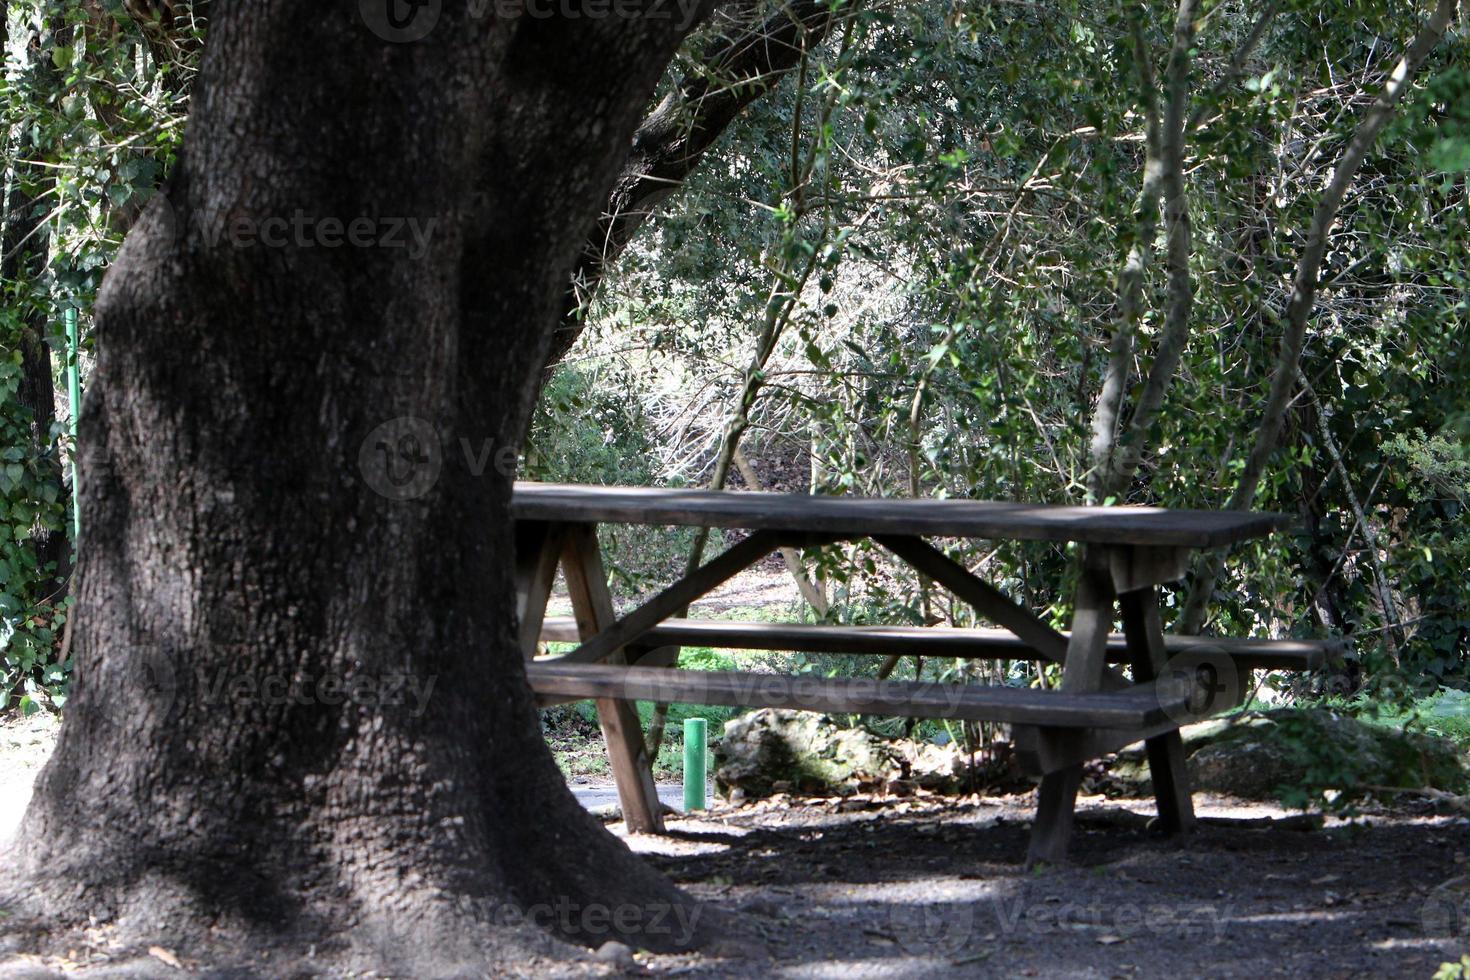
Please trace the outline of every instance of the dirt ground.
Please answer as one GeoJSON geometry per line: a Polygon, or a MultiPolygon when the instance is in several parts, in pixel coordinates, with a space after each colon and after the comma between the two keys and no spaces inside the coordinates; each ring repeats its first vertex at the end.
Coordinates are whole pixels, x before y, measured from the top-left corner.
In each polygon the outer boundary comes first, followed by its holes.
{"type": "MultiPolygon", "coordinates": [[[[741,958],[639,955],[630,973],[655,976],[823,978],[1030,977],[1124,978],[1203,977],[1432,977],[1439,964],[1470,952],[1470,820],[1411,803],[1312,830],[1297,829],[1305,822],[1273,806],[1199,797],[1202,828],[1184,841],[1155,840],[1144,826],[1150,802],[1083,799],[1071,866],[1026,873],[1022,866],[1035,794],[1003,797],[815,800],[780,798],[737,807],[722,804],[692,819],[672,819],[667,837],[625,837],[634,849],[707,904],[739,914],[766,938],[764,948],[750,947],[741,958]]],[[[0,835],[8,836],[54,739],[55,720],[35,716],[0,723],[0,835]]],[[[588,965],[590,975],[609,975],[609,967],[588,965]]],[[[159,966],[169,976],[191,973],[159,966]]]]}
{"type": "Polygon", "coordinates": [[[1027,872],[1022,867],[1035,794],[980,799],[778,801],[712,811],[700,820],[674,821],[670,839],[632,838],[631,845],[683,886],[706,901],[751,916],[766,937],[767,949],[750,962],[655,956],[642,959],[650,973],[695,977],[770,976],[796,978],[1041,977],[1114,978],[1177,977],[1432,977],[1440,964],[1470,952],[1470,822],[1411,805],[1312,830],[1276,807],[1200,797],[1201,830],[1184,840],[1154,840],[1143,825],[1149,801],[1083,800],[1071,867],[1027,872]]]}

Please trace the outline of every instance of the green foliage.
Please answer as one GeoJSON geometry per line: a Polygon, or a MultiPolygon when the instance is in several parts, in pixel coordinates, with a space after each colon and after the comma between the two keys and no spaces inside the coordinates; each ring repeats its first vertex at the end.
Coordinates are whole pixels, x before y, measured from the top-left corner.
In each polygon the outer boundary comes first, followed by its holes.
{"type": "MultiPolygon", "coordinates": [[[[1135,244],[1151,249],[1125,410],[1137,402],[1164,323],[1162,241],[1139,236],[1147,78],[1161,75],[1177,6],[1072,0],[1004,6],[963,0],[943,6],[836,3],[837,26],[778,91],[754,103],[608,272],[579,351],[549,379],[533,423],[524,472],[533,479],[620,484],[703,485],[732,420],[743,418],[756,468],[782,489],[1078,503],[1086,499],[1091,419],[1118,314],[1118,269],[1135,244]]],[[[1369,674],[1386,667],[1452,685],[1470,682],[1470,535],[1465,529],[1470,392],[1470,211],[1465,206],[1470,82],[1464,34],[1451,32],[1363,168],[1331,233],[1303,363],[1349,477],[1339,478],[1308,399],[1298,400],[1255,504],[1302,516],[1300,533],[1236,550],[1215,597],[1213,629],[1240,635],[1353,634],[1369,674]],[[1372,554],[1348,502],[1360,500],[1381,546],[1372,554]],[[1376,558],[1392,584],[1387,610],[1372,580],[1376,558]]],[[[1357,119],[1423,14],[1416,4],[1283,2],[1237,74],[1231,70],[1261,6],[1227,0],[1206,6],[1190,77],[1186,194],[1194,235],[1192,332],[1162,412],[1146,434],[1140,474],[1119,502],[1218,508],[1238,481],[1280,341],[1280,312],[1318,195],[1357,119]]],[[[199,38],[193,26],[166,38],[118,6],[20,0],[7,6],[13,40],[2,97],[15,131],[4,152],[8,183],[42,219],[43,268],[6,284],[0,344],[8,354],[23,323],[54,333],[63,306],[81,310],[84,333],[101,272],[176,157],[199,38]]],[[[64,451],[60,430],[36,449],[14,404],[13,371],[3,378],[6,454],[0,476],[7,672],[47,684],[63,609],[49,609],[25,542],[62,519],[63,487],[43,472],[64,451]]],[[[832,596],[834,620],[971,623],[972,615],[865,545],[836,545],[805,556],[832,596]]],[[[1066,624],[1074,554],[1054,544],[950,542],[951,553],[1057,624],[1066,624]]],[[[619,593],[632,594],[682,569],[693,534],[613,527],[604,532],[619,593]]],[[[703,40],[696,35],[673,70],[696,70],[703,40]]],[[[1030,668],[1001,664],[996,680],[1031,684],[1030,668]]],[[[923,677],[956,678],[957,664],[927,661],[923,677]]],[[[800,669],[827,673],[839,664],[812,657],[800,669]]]]}
{"type": "Polygon", "coordinates": [[[1465,955],[1457,962],[1445,962],[1441,964],[1433,975],[1433,980],[1463,980],[1470,977],[1470,955],[1465,955]]]}
{"type": "Polygon", "coordinates": [[[4,674],[0,678],[0,709],[15,701],[25,711],[47,698],[64,701],[69,663],[59,661],[59,645],[69,603],[53,562],[42,562],[34,546],[38,536],[68,526],[60,463],[71,449],[64,424],[34,433],[35,414],[20,402],[23,336],[48,342],[52,350],[65,350],[60,328],[64,308],[80,310],[84,348],[89,346],[90,310],[105,267],[175,157],[181,140],[187,81],[193,74],[201,24],[178,27],[170,37],[151,37],[115,3],[100,5],[25,0],[6,4],[10,42],[0,80],[0,101],[10,122],[1,152],[6,193],[2,232],[8,249],[0,328],[0,619],[4,674]]]}
{"type": "MultiPolygon", "coordinates": [[[[23,711],[33,710],[44,689],[58,700],[64,700],[66,675],[70,665],[56,663],[55,652],[66,617],[68,602],[57,602],[55,562],[43,567],[32,541],[38,532],[63,529],[66,521],[65,504],[55,467],[36,455],[31,438],[32,413],[18,402],[23,363],[20,350],[15,350],[0,358],[0,403],[7,409],[0,416],[0,641],[4,649],[3,676],[0,680],[0,711],[16,702],[23,711]]],[[[59,441],[59,434],[53,433],[53,444],[59,441]]]]}
{"type": "MultiPolygon", "coordinates": [[[[650,483],[704,483],[726,426],[739,414],[746,369],[773,294],[794,294],[789,326],[762,367],[747,443],[759,471],[806,471],[783,489],[1079,503],[1085,499],[1091,417],[1117,316],[1118,270],[1138,239],[1143,129],[1142,69],[1131,36],[1136,15],[1156,80],[1166,59],[1174,4],[1068,3],[849,9],[803,75],[754,105],[609,272],[578,352],[578,365],[617,364],[618,398],[646,420],[655,450],[650,483]],[[814,255],[818,269],[802,284],[790,272],[814,255]],[[792,180],[796,158],[814,161],[809,178],[792,180]]],[[[1309,410],[1298,400],[1255,506],[1302,515],[1301,532],[1236,550],[1215,594],[1213,630],[1240,635],[1354,634],[1363,661],[1463,684],[1470,664],[1470,597],[1461,503],[1443,492],[1448,445],[1470,413],[1470,364],[1463,338],[1470,325],[1470,221],[1463,174],[1449,164],[1463,127],[1465,37],[1455,33],[1439,49],[1352,188],[1332,233],[1303,361],[1350,479],[1343,485],[1309,410]],[[1392,586],[1391,609],[1383,609],[1349,495],[1363,503],[1392,586]]],[[[1192,333],[1162,412],[1145,437],[1141,473],[1120,503],[1219,508],[1239,481],[1279,348],[1281,311],[1319,194],[1357,120],[1423,15],[1410,5],[1284,3],[1238,75],[1228,73],[1260,7],[1230,2],[1211,6],[1197,40],[1189,108],[1199,121],[1186,140],[1187,193],[1194,236],[1192,333]]],[[[837,620],[969,623],[971,616],[864,546],[838,545],[806,557],[831,590],[837,620]]],[[[951,550],[1022,602],[1065,624],[1073,556],[1060,545],[957,542],[951,550]]],[[[1161,235],[1146,280],[1128,408],[1139,397],[1164,321],[1161,235]]],[[[1178,596],[1165,595],[1165,625],[1175,619],[1178,596]]]]}

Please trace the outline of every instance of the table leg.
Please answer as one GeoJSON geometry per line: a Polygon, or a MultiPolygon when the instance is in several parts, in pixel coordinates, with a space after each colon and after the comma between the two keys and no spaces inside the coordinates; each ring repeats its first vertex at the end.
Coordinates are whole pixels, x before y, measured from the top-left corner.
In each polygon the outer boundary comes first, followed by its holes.
{"type": "Polygon", "coordinates": [[[516,569],[517,613],[519,625],[519,641],[527,660],[535,656],[549,598],[560,561],[563,541],[561,526],[552,523],[536,521],[521,521],[516,524],[516,569]]]}
{"type": "MultiPolygon", "coordinates": [[[[1101,689],[1106,666],[1106,647],[1113,620],[1114,592],[1109,578],[1086,562],[1078,585],[1071,633],[1063,668],[1062,691],[1079,693],[1101,689]]],[[[1064,863],[1073,826],[1076,797],[1081,782],[1082,768],[1080,764],[1043,776],[1026,865],[1064,863]]]]}
{"type": "MultiPolygon", "coordinates": [[[[1161,829],[1169,835],[1194,830],[1196,822],[1181,736],[1178,728],[1145,741],[1161,829]]],[[[1159,614],[1157,589],[1150,587],[1120,594],[1119,600],[1135,681],[1141,683],[1157,679],[1164,670],[1167,660],[1159,614]]]]}
{"type": "MultiPolygon", "coordinates": [[[[650,759],[645,747],[634,701],[602,697],[595,702],[627,830],[636,833],[663,833],[664,826],[650,759]]],[[[562,565],[581,637],[585,642],[613,623],[615,615],[597,540],[594,525],[567,525],[562,565]]],[[[625,663],[624,653],[618,651],[608,658],[607,663],[625,663]]]]}

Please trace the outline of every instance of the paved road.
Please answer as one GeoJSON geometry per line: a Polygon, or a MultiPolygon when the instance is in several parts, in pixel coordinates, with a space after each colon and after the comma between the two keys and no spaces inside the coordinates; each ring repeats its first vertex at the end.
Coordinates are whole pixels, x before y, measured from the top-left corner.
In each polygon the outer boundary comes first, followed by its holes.
{"type": "MultiPolygon", "coordinates": [[[[576,798],[588,809],[617,804],[618,800],[615,785],[610,781],[593,783],[574,783],[570,784],[576,798]]],[[[683,810],[683,784],[661,783],[657,785],[659,798],[662,802],[679,810],[683,810]]]]}

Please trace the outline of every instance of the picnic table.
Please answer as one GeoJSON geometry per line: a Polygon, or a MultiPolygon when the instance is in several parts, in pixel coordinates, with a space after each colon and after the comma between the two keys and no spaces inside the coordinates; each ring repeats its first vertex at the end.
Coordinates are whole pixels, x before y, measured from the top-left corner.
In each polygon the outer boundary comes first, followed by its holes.
{"type": "Polygon", "coordinates": [[[1244,699],[1250,669],[1316,670],[1336,651],[1333,642],[1165,636],[1160,627],[1159,589],[1184,575],[1192,553],[1265,536],[1289,523],[1284,515],[1251,512],[1055,506],[953,499],[901,499],[773,493],[560,485],[521,482],[514,487],[519,627],[529,683],[542,705],[594,698],[628,830],[662,833],[662,815],[634,702],[638,700],[1008,722],[1019,760],[1042,779],[1028,862],[1064,861],[1084,762],[1144,740],[1162,831],[1188,832],[1195,821],[1179,729],[1182,724],[1234,707],[1244,699]],[[849,626],[702,621],[682,618],[690,604],[779,548],[812,546],[868,538],[973,608],[992,628],[849,626]],[[675,668],[680,647],[692,645],[720,648],[1033,661],[1062,665],[1059,689],[682,670],[675,668]],[[621,617],[615,613],[595,533],[600,522],[748,530],[749,535],[621,617]],[[1083,548],[1070,631],[1059,631],[925,539],[929,537],[1079,543],[1083,548]],[[563,571],[574,616],[548,620],[546,610],[558,567],[563,571]],[[568,654],[537,656],[542,642],[578,642],[568,654]]]}

